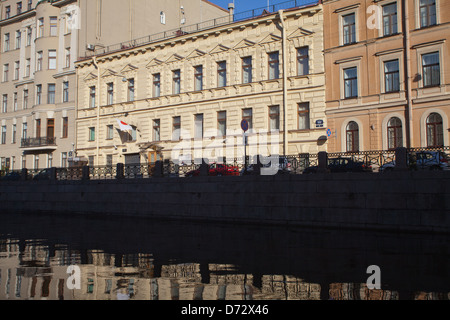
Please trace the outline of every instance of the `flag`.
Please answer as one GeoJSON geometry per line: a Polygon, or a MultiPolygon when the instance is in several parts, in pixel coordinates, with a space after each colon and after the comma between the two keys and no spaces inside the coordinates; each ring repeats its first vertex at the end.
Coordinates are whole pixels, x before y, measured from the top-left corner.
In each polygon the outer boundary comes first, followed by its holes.
{"type": "Polygon", "coordinates": [[[132,131],[132,127],[128,124],[118,119],[116,119],[119,125],[121,131],[132,131]]]}

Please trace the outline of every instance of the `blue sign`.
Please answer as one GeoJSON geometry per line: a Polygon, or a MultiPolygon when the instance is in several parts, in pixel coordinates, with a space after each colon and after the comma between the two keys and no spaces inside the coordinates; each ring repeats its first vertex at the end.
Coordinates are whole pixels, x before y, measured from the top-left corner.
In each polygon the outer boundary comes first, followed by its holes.
{"type": "Polygon", "coordinates": [[[332,134],[332,132],[330,128],[328,128],[326,132],[328,137],[330,137],[332,134]]]}
{"type": "Polygon", "coordinates": [[[248,130],[249,126],[248,121],[244,119],[244,120],[241,121],[241,127],[244,132],[246,132],[248,130]]]}
{"type": "Polygon", "coordinates": [[[323,127],[323,120],[316,120],[316,126],[317,128],[322,127],[323,127]]]}

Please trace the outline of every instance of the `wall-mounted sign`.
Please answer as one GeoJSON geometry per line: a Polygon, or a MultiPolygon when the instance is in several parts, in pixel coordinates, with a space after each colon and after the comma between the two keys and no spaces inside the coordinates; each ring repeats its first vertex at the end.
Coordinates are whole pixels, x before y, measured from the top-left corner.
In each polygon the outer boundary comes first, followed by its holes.
{"type": "Polygon", "coordinates": [[[316,128],[320,128],[323,127],[324,122],[322,121],[324,120],[318,119],[320,120],[316,120],[315,125],[316,123],[316,128]]]}

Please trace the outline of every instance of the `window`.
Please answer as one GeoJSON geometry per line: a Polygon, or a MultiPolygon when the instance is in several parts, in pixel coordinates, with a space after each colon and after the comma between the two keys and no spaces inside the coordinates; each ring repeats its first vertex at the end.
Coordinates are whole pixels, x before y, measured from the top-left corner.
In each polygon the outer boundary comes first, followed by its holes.
{"type": "Polygon", "coordinates": [[[108,154],[107,156],[106,154],[106,164],[108,167],[112,167],[113,161],[113,156],[112,154],[108,154]]]}
{"type": "Polygon", "coordinates": [[[55,102],[55,84],[48,84],[48,90],[47,103],[50,104],[54,104],[55,102]]]}
{"type": "Polygon", "coordinates": [[[153,122],[153,141],[160,141],[160,119],[154,119],[153,122]]]}
{"type": "Polygon", "coordinates": [[[153,75],[153,97],[159,97],[161,93],[161,91],[160,74],[158,73],[153,75]]]}
{"type": "Polygon", "coordinates": [[[252,81],[252,57],[250,56],[251,57],[246,57],[242,58],[242,81],[244,84],[253,82],[252,81]]]}
{"type": "Polygon", "coordinates": [[[346,128],[346,151],[349,152],[358,152],[359,150],[359,128],[357,123],[353,121],[349,122],[346,128]]]}
{"type": "Polygon", "coordinates": [[[95,158],[95,156],[88,156],[88,165],[93,166],[94,166],[95,158]]]}
{"type": "Polygon", "coordinates": [[[420,26],[421,28],[433,25],[436,25],[437,21],[436,16],[436,1],[434,0],[420,0],[419,6],[420,22],[420,26]]]}
{"type": "Polygon", "coordinates": [[[7,19],[11,17],[11,8],[10,6],[6,6],[5,9],[5,19],[7,19]]]}
{"type": "Polygon", "coordinates": [[[388,61],[384,62],[385,82],[385,91],[386,93],[393,92],[397,92],[400,90],[399,85],[400,85],[399,76],[399,61],[397,60],[391,60],[393,61],[388,61]]]}
{"type": "Polygon", "coordinates": [[[63,168],[67,167],[67,152],[62,152],[61,155],[61,167],[63,168]]]}
{"type": "Polygon", "coordinates": [[[4,50],[2,51],[6,52],[10,50],[10,34],[8,33],[7,32],[4,36],[4,50]]]}
{"type": "Polygon", "coordinates": [[[49,50],[48,53],[48,69],[49,69],[53,70],[56,69],[56,50],[49,50]]]}
{"type": "Polygon", "coordinates": [[[280,119],[279,106],[270,106],[269,109],[269,131],[275,131],[280,129],[280,119]]]}
{"type": "Polygon", "coordinates": [[[51,153],[47,155],[47,168],[51,168],[52,166],[53,159],[53,155],[51,153]]]}
{"type": "Polygon", "coordinates": [[[394,117],[389,120],[387,127],[388,139],[388,149],[394,149],[398,147],[402,147],[403,145],[402,128],[402,123],[400,119],[396,117],[394,117]]]}
{"type": "Polygon", "coordinates": [[[89,141],[95,141],[95,127],[89,127],[89,137],[88,135],[89,141]]]}
{"type": "Polygon", "coordinates": [[[135,82],[134,78],[130,78],[129,80],[128,78],[128,101],[134,101],[135,99],[135,82]]]}
{"type": "Polygon", "coordinates": [[[17,111],[18,109],[18,96],[17,92],[14,92],[13,97],[13,111],[17,111]]]}
{"type": "Polygon", "coordinates": [[[95,86],[91,86],[89,89],[89,107],[91,108],[95,108],[96,106],[96,90],[95,86]]]}
{"type": "Polygon", "coordinates": [[[37,66],[36,70],[39,71],[41,71],[43,67],[43,53],[44,52],[40,51],[38,52],[37,53],[37,66]]]}
{"type": "Polygon", "coordinates": [[[27,59],[26,60],[25,75],[25,77],[29,77],[30,75],[31,63],[31,59],[29,58],[27,59]]]}
{"type": "Polygon", "coordinates": [[[279,53],[277,52],[271,52],[273,53],[269,53],[269,63],[268,61],[269,69],[269,80],[276,79],[280,78],[279,77],[279,53]]]}
{"type": "Polygon", "coordinates": [[[195,91],[199,91],[203,89],[203,66],[199,65],[201,66],[198,66],[194,67],[194,79],[195,77],[194,89],[195,91]]]}
{"type": "Polygon", "coordinates": [[[248,126],[249,130],[253,128],[252,114],[252,110],[251,108],[247,108],[242,110],[242,118],[243,120],[247,120],[248,124],[248,126]]]}
{"type": "Polygon", "coordinates": [[[227,76],[226,74],[227,70],[226,61],[222,61],[217,63],[218,82],[218,87],[221,87],[226,86],[227,82],[227,76]]]}
{"type": "Polygon", "coordinates": [[[172,140],[175,141],[176,141],[180,140],[181,122],[181,117],[179,116],[175,116],[172,120],[172,140]]]}
{"type": "Polygon", "coordinates": [[[36,138],[40,138],[41,136],[41,121],[40,119],[36,119],[35,124],[36,122],[35,132],[35,136],[36,138]]]}
{"type": "Polygon", "coordinates": [[[203,137],[203,114],[198,114],[194,115],[194,138],[198,139],[203,137]]]}
{"type": "Polygon", "coordinates": [[[356,67],[352,67],[343,70],[344,74],[344,96],[346,99],[349,98],[353,98],[357,97],[358,93],[357,76],[357,69],[356,67]]]}
{"type": "Polygon", "coordinates": [[[55,123],[54,119],[47,119],[47,137],[49,138],[53,138],[55,136],[55,132],[54,127],[55,129],[55,123]]]}
{"type": "Polygon", "coordinates": [[[355,23],[355,13],[351,13],[342,17],[343,38],[343,43],[344,45],[351,44],[356,42],[355,23]]]}
{"type": "Polygon", "coordinates": [[[17,31],[16,32],[15,47],[15,49],[20,49],[21,47],[21,31],[19,30],[17,31]]]}
{"type": "Polygon", "coordinates": [[[2,112],[4,113],[8,112],[7,111],[8,95],[7,94],[3,94],[2,99],[2,112]]]}
{"type": "Polygon", "coordinates": [[[28,93],[28,89],[24,89],[23,92],[23,110],[28,109],[28,98],[29,94],[28,93]]]}
{"type": "Polygon", "coordinates": [[[18,15],[22,13],[22,2],[17,2],[17,13],[18,15]]]}
{"type": "Polygon", "coordinates": [[[107,131],[106,139],[108,140],[112,140],[113,138],[114,130],[113,125],[107,125],[106,131],[107,131]]]}
{"type": "Polygon", "coordinates": [[[179,94],[181,91],[181,72],[178,68],[178,70],[173,71],[173,94],[179,94]]]}
{"type": "Polygon", "coordinates": [[[439,56],[439,52],[433,52],[435,53],[423,54],[422,57],[422,69],[423,83],[423,87],[427,87],[438,86],[440,85],[440,69],[439,56]]]}
{"type": "Polygon", "coordinates": [[[29,25],[29,27],[27,27],[27,38],[26,45],[29,46],[31,45],[32,37],[32,29],[29,25]]]}
{"type": "Polygon", "coordinates": [[[27,10],[32,10],[32,4],[33,0],[28,0],[27,10]]]}
{"type": "Polygon", "coordinates": [[[70,67],[71,62],[70,47],[65,49],[65,67],[68,68],[70,67]]]}
{"type": "Polygon", "coordinates": [[[383,35],[386,36],[390,35],[395,34],[398,32],[397,20],[397,3],[395,2],[393,3],[382,6],[382,11],[383,31],[383,35]]]}
{"type": "Polygon", "coordinates": [[[8,81],[9,75],[9,64],[4,64],[3,71],[3,81],[6,82],[8,81]]]}
{"type": "Polygon", "coordinates": [[[1,144],[6,144],[6,134],[7,128],[6,126],[2,126],[1,140],[1,144]]]}
{"type": "Polygon", "coordinates": [[[426,124],[427,147],[441,147],[444,145],[443,136],[443,123],[441,115],[437,113],[432,113],[427,117],[426,124]]]}
{"type": "Polygon", "coordinates": [[[161,11],[160,14],[160,23],[162,24],[166,24],[166,17],[164,11],[161,11]]]}
{"type": "Polygon", "coordinates": [[[41,104],[42,100],[41,101],[42,97],[42,85],[38,84],[40,85],[36,85],[36,103],[37,105],[41,104]]]}
{"type": "Polygon", "coordinates": [[[63,96],[62,94],[62,101],[64,102],[68,102],[69,100],[69,83],[68,81],[64,81],[62,87],[63,91],[62,89],[63,96]]]}
{"type": "Polygon", "coordinates": [[[62,120],[62,137],[60,138],[68,138],[68,117],[63,117],[62,120]]]}
{"type": "Polygon", "coordinates": [[[27,139],[27,124],[25,121],[22,125],[22,139],[27,139]]]}
{"type": "Polygon", "coordinates": [[[309,107],[309,103],[307,102],[305,103],[299,103],[298,106],[298,129],[301,130],[309,130],[310,128],[310,122],[309,107]]]}
{"type": "Polygon", "coordinates": [[[107,83],[107,105],[112,105],[114,100],[114,85],[111,81],[111,83],[107,83]]]}
{"type": "Polygon", "coordinates": [[[14,124],[12,126],[12,144],[15,144],[16,142],[17,130],[17,126],[18,125],[14,124]]]}
{"type": "Polygon", "coordinates": [[[39,155],[35,155],[34,158],[34,169],[38,169],[39,167],[39,155]]]}
{"type": "Polygon", "coordinates": [[[308,75],[309,73],[309,48],[307,47],[302,47],[297,49],[297,61],[298,71],[297,73],[299,76],[304,75],[308,75]]]}
{"type": "Polygon", "coordinates": [[[40,18],[38,21],[38,36],[37,36],[38,38],[43,37],[44,33],[44,18],[40,18]]]}
{"type": "Polygon", "coordinates": [[[21,156],[22,168],[22,169],[26,168],[26,156],[21,156]]]}
{"type": "Polygon", "coordinates": [[[221,136],[226,136],[226,120],[227,116],[226,111],[220,111],[217,113],[218,129],[218,134],[221,136]]]}
{"type": "Polygon", "coordinates": [[[57,17],[50,17],[50,36],[57,36],[57,17]]]}
{"type": "Polygon", "coordinates": [[[20,66],[20,62],[18,61],[16,61],[14,67],[14,80],[18,80],[19,78],[20,66]]]}

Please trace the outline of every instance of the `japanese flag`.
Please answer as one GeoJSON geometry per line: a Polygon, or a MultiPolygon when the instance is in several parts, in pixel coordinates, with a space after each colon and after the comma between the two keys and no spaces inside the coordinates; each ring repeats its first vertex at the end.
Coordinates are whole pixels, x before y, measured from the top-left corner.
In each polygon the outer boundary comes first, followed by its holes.
{"type": "Polygon", "coordinates": [[[132,131],[132,127],[128,124],[118,119],[116,119],[119,125],[121,131],[132,131]]]}

